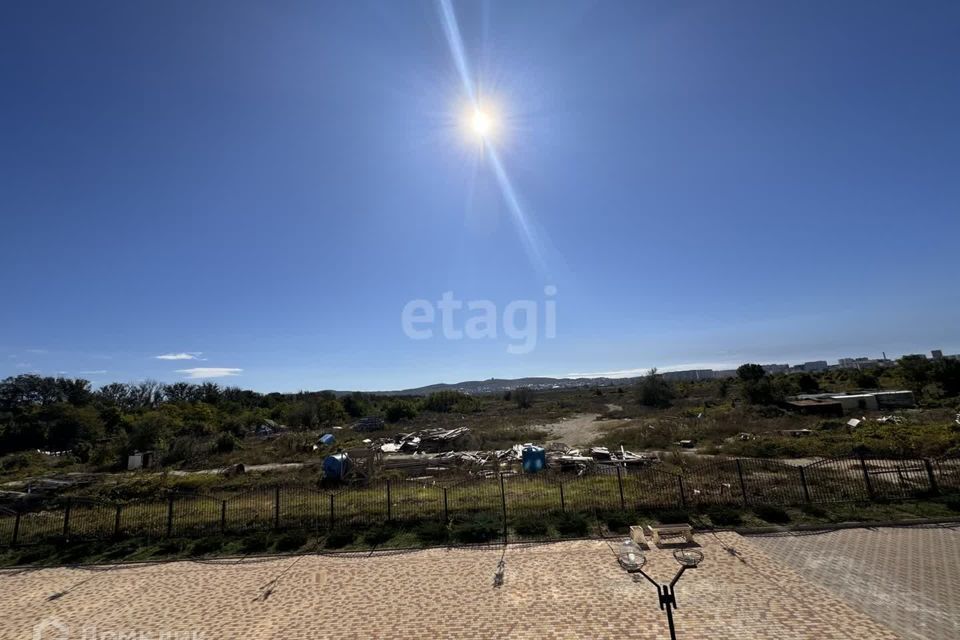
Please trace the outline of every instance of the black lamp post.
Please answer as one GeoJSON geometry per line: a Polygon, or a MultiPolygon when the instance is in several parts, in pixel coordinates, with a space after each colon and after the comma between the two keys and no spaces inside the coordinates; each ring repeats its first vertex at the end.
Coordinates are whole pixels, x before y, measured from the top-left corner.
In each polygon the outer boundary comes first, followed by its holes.
{"type": "Polygon", "coordinates": [[[657,588],[660,609],[666,611],[671,640],[676,640],[676,636],[672,613],[672,610],[677,608],[674,587],[686,569],[695,569],[704,558],[702,552],[692,549],[676,549],[672,555],[681,567],[669,584],[660,584],[642,570],[647,560],[633,541],[625,541],[623,550],[618,558],[621,565],[628,573],[639,573],[657,588]]]}

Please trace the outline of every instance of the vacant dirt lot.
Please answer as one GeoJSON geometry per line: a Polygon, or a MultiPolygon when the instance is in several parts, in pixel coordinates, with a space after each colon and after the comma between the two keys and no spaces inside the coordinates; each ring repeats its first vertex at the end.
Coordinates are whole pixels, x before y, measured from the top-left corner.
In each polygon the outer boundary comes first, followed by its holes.
{"type": "MultiPolygon", "coordinates": [[[[598,414],[581,414],[553,423],[546,424],[541,427],[553,433],[549,441],[560,442],[575,447],[587,446],[610,428],[625,423],[621,419],[607,420],[597,420],[598,414]]],[[[608,405],[608,407],[617,407],[617,405],[608,405]]]]}

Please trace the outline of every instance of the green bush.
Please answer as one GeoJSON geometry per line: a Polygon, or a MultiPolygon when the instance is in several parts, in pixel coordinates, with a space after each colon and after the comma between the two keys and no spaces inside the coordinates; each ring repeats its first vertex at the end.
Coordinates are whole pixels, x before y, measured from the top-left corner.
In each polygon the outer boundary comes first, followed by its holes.
{"type": "Polygon", "coordinates": [[[1,457],[0,458],[0,470],[5,472],[17,470],[29,467],[32,463],[31,457],[25,453],[15,453],[1,457]]]}
{"type": "Polygon", "coordinates": [[[548,530],[547,522],[541,517],[526,517],[515,520],[513,527],[517,534],[521,536],[528,537],[543,536],[547,534],[548,530]]]}
{"type": "Polygon", "coordinates": [[[480,405],[478,400],[466,394],[452,390],[445,390],[430,394],[422,400],[422,410],[443,413],[453,412],[458,413],[469,413],[478,410],[480,405]]]}
{"type": "Polygon", "coordinates": [[[496,538],[502,534],[502,526],[499,521],[489,516],[477,516],[470,519],[454,523],[452,532],[454,537],[459,541],[467,543],[478,543],[487,542],[496,538]]]}
{"type": "Polygon", "coordinates": [[[419,524],[414,530],[414,534],[420,542],[426,545],[443,544],[448,541],[450,532],[446,523],[435,521],[428,521],[419,524]]]}
{"type": "Polygon", "coordinates": [[[684,509],[667,509],[656,512],[656,520],[662,524],[680,524],[689,523],[690,519],[690,515],[688,511],[684,509]]]}
{"type": "Polygon", "coordinates": [[[240,545],[241,552],[246,553],[258,553],[266,551],[269,545],[268,536],[262,532],[257,532],[244,537],[240,545]]]}
{"type": "Polygon", "coordinates": [[[812,517],[819,518],[825,518],[827,514],[826,510],[821,507],[817,505],[811,504],[805,504],[801,507],[801,511],[805,514],[812,517]]]}
{"type": "Polygon", "coordinates": [[[355,533],[353,530],[346,528],[337,528],[330,532],[326,538],[325,545],[328,548],[337,549],[352,544],[355,537],[355,533]]]}
{"type": "Polygon", "coordinates": [[[363,537],[365,544],[375,547],[383,544],[392,538],[396,533],[396,527],[390,523],[380,525],[375,525],[364,532],[363,537]]]}
{"type": "Polygon", "coordinates": [[[782,524],[788,523],[791,519],[790,515],[781,507],[773,505],[758,505],[753,508],[753,512],[761,519],[771,523],[782,524]]]}
{"type": "Polygon", "coordinates": [[[716,505],[711,507],[707,510],[707,514],[714,525],[721,526],[737,526],[742,524],[742,518],[740,512],[730,507],[720,505],[716,505]]]}
{"type": "Polygon", "coordinates": [[[403,420],[414,419],[417,415],[417,407],[413,402],[400,400],[392,403],[386,408],[385,415],[386,422],[395,423],[403,420]]]}
{"type": "Polygon", "coordinates": [[[110,547],[106,550],[103,556],[105,559],[114,560],[126,557],[131,555],[138,551],[145,543],[142,539],[136,539],[125,540],[110,547]]]}
{"type": "Polygon", "coordinates": [[[614,511],[605,515],[604,520],[607,527],[611,532],[623,533],[628,531],[630,526],[638,523],[638,515],[634,512],[614,511]]]}
{"type": "Polygon", "coordinates": [[[945,498],[944,503],[947,508],[951,510],[956,512],[960,512],[960,495],[952,495],[945,498]]]}
{"type": "Polygon", "coordinates": [[[206,537],[195,540],[189,547],[187,553],[191,556],[201,556],[209,554],[219,550],[223,545],[223,539],[216,537],[206,537]]]}
{"type": "Polygon", "coordinates": [[[231,432],[227,431],[222,433],[217,437],[214,448],[217,453],[229,453],[234,451],[239,445],[239,439],[231,432]]]}
{"type": "Polygon", "coordinates": [[[278,538],[274,547],[276,551],[283,552],[287,552],[297,550],[305,546],[308,539],[306,533],[301,531],[291,531],[285,533],[278,538]]]}
{"type": "Polygon", "coordinates": [[[587,533],[589,527],[587,519],[583,515],[574,513],[567,513],[561,515],[557,520],[556,527],[561,536],[568,537],[584,537],[587,533]]]}

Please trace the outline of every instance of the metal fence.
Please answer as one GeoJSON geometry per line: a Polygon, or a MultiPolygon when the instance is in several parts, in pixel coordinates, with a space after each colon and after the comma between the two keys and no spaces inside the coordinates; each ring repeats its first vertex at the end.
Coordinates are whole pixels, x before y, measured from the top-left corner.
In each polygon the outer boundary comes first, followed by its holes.
{"type": "Polygon", "coordinates": [[[502,473],[491,478],[429,483],[417,480],[377,480],[327,491],[301,486],[256,488],[225,499],[201,495],[170,495],[161,500],[114,503],[78,498],[61,498],[41,508],[0,509],[0,546],[55,540],[186,537],[283,529],[318,531],[393,523],[434,521],[444,523],[483,515],[499,521],[505,529],[549,515],[703,507],[713,505],[793,505],[897,499],[960,491],[960,458],[912,459],[845,457],[821,460],[805,466],[795,466],[771,459],[717,459],[688,467],[677,473],[649,467],[636,470],[608,467],[594,473],[579,475],[563,474],[550,470],[535,475],[502,473]]]}

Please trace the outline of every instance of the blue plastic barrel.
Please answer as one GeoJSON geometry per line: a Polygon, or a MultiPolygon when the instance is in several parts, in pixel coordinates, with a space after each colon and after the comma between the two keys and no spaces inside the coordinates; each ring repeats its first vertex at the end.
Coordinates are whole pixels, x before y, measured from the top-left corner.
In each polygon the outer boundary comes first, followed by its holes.
{"type": "Polygon", "coordinates": [[[546,466],[546,460],[544,448],[536,446],[528,446],[523,449],[522,454],[522,465],[524,472],[533,473],[543,470],[546,466]]]}
{"type": "Polygon", "coordinates": [[[345,453],[338,453],[327,456],[324,460],[323,465],[324,477],[332,479],[341,479],[345,478],[349,469],[349,456],[345,453]]]}

